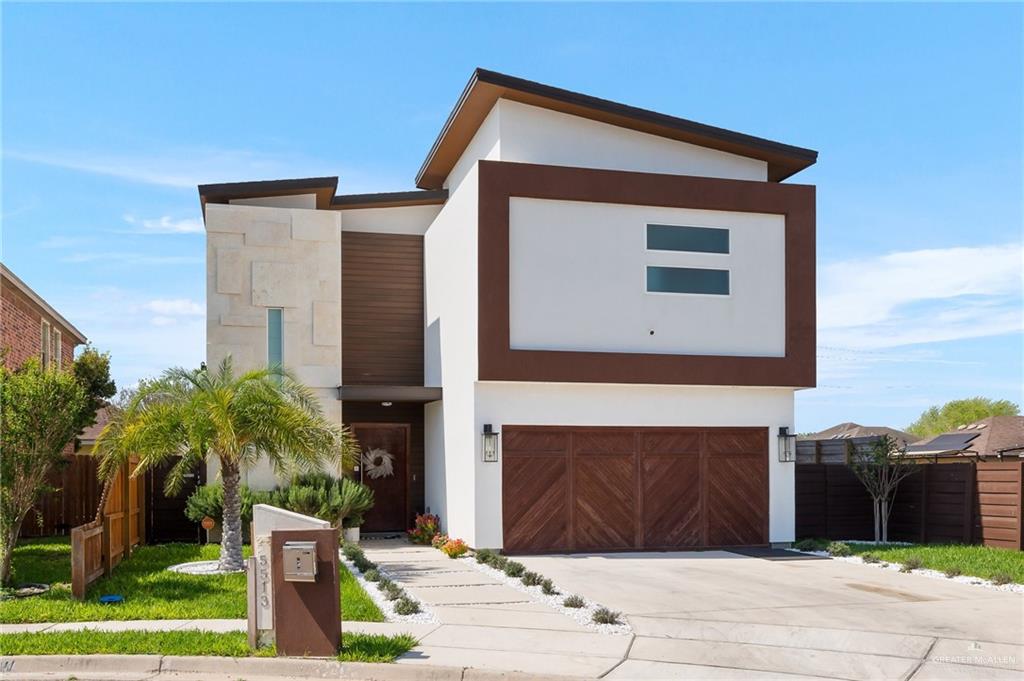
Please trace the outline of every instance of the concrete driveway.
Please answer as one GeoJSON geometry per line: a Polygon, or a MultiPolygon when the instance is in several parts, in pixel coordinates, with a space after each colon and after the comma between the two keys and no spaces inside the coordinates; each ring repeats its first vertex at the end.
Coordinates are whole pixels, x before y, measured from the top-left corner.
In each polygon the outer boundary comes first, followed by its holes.
{"type": "Polygon", "coordinates": [[[553,579],[562,590],[577,593],[625,614],[636,635],[621,662],[604,675],[610,679],[730,679],[819,677],[849,679],[1024,679],[1024,596],[839,561],[798,556],[794,559],[748,557],[728,552],[689,552],[681,553],[637,553],[518,557],[528,568],[553,579]]]}

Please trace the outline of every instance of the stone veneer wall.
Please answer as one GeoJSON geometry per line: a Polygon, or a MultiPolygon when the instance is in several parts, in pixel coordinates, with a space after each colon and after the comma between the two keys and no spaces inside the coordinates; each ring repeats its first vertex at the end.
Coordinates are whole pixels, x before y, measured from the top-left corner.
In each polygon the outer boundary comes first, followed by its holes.
{"type": "MultiPolygon", "coordinates": [[[[329,419],[341,423],[341,406],[335,389],[341,384],[341,268],[340,213],[332,211],[212,204],[206,205],[207,257],[207,364],[213,368],[227,355],[231,355],[238,370],[262,366],[267,362],[267,308],[283,308],[283,363],[318,394],[329,419]]],[[[272,487],[277,481],[265,461],[247,473],[247,484],[259,488],[272,487]]],[[[216,471],[211,467],[211,481],[216,471]]]]}

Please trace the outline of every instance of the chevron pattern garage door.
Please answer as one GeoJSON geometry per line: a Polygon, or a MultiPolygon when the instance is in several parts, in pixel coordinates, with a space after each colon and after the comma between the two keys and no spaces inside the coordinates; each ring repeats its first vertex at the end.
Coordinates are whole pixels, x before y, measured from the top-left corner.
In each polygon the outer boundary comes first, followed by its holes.
{"type": "Polygon", "coordinates": [[[768,428],[663,428],[504,426],[502,434],[502,487],[504,550],[509,553],[580,551],[656,550],[768,544],[768,428]]]}

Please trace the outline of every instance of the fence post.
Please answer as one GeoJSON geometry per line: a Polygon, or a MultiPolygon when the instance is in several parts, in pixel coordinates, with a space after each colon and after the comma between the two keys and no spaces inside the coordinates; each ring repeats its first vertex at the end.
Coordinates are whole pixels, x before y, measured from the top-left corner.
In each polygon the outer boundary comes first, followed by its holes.
{"type": "Polygon", "coordinates": [[[84,532],[81,528],[77,527],[71,530],[71,555],[72,589],[73,597],[80,600],[84,597],[86,586],[86,576],[84,532]]]}
{"type": "Polygon", "coordinates": [[[974,495],[976,483],[976,462],[971,462],[966,464],[967,468],[964,478],[964,499],[963,522],[963,530],[962,537],[965,544],[973,544],[974,512],[974,495]]]}
{"type": "Polygon", "coordinates": [[[122,560],[127,560],[131,555],[131,524],[132,510],[130,502],[131,498],[131,485],[135,482],[129,476],[131,465],[126,461],[121,471],[123,485],[122,486],[122,536],[123,540],[122,551],[122,560]]]}
{"type": "Polygon", "coordinates": [[[920,523],[920,539],[919,543],[923,544],[927,542],[927,527],[928,523],[927,512],[927,501],[928,495],[927,490],[929,473],[933,465],[926,465],[917,469],[920,473],[921,480],[920,523]]]}

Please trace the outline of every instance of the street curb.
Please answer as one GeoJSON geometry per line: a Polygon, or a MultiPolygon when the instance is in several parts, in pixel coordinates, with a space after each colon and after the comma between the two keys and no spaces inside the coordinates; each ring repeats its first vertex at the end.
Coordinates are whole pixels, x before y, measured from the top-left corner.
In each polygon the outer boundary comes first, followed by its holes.
{"type": "Polygon", "coordinates": [[[381,664],[336,661],[328,659],[134,655],[28,655],[0,657],[0,671],[6,681],[53,678],[55,674],[69,674],[94,677],[99,674],[110,674],[109,678],[135,677],[163,674],[207,674],[308,678],[326,678],[359,681],[521,681],[555,678],[565,681],[567,677],[547,677],[517,672],[507,672],[448,666],[381,664]]]}

